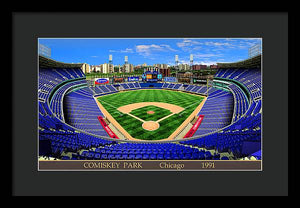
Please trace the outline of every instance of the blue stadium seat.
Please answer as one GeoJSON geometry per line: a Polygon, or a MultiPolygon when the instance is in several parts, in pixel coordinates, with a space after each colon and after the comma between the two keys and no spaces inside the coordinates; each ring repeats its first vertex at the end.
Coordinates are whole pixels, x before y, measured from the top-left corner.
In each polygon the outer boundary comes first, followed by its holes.
{"type": "Polygon", "coordinates": [[[64,156],[60,159],[65,160],[70,160],[70,157],[68,156],[64,156]]]}
{"type": "Polygon", "coordinates": [[[100,153],[95,153],[94,156],[95,159],[97,160],[101,158],[101,157],[100,153]]]}

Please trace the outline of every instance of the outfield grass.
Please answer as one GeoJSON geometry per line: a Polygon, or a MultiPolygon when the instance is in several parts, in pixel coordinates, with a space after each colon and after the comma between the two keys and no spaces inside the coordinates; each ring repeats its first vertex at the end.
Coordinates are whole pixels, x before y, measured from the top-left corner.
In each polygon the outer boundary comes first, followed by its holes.
{"type": "MultiPolygon", "coordinates": [[[[133,137],[138,139],[149,140],[158,140],[167,138],[180,126],[202,101],[203,97],[198,96],[181,92],[165,90],[135,90],[133,91],[127,91],[99,97],[97,99],[103,106],[120,125],[133,137]],[[119,107],[130,104],[135,103],[139,103],[141,102],[159,102],[173,104],[184,108],[186,109],[178,114],[175,114],[159,122],[160,126],[161,127],[154,131],[148,131],[142,128],[142,122],[130,116],[131,115],[124,114],[117,110],[119,107]]],[[[136,109],[130,113],[146,121],[152,120],[155,121],[172,113],[168,110],[164,109],[154,106],[149,106],[136,109]],[[148,114],[146,113],[149,109],[155,111],[155,114],[148,114]]]]}

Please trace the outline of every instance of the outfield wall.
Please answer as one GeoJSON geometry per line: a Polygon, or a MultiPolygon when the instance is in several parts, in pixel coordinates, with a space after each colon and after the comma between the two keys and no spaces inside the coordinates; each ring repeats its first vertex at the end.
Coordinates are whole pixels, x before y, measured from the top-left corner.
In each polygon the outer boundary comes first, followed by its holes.
{"type": "Polygon", "coordinates": [[[153,88],[157,87],[155,88],[161,88],[163,85],[163,83],[139,83],[142,88],[148,88],[155,87],[153,88]]]}

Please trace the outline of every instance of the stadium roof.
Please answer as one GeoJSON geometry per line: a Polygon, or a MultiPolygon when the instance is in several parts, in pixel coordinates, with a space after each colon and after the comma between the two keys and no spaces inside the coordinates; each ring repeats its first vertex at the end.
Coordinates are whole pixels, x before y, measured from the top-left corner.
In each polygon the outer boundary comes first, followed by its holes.
{"type": "Polygon", "coordinates": [[[217,63],[218,67],[221,68],[261,68],[261,54],[256,56],[255,56],[251,58],[242,61],[231,63],[217,63]]]}
{"type": "Polygon", "coordinates": [[[39,68],[81,68],[83,64],[81,63],[75,64],[59,62],[52,59],[48,58],[44,56],[39,55],[39,68]]]}

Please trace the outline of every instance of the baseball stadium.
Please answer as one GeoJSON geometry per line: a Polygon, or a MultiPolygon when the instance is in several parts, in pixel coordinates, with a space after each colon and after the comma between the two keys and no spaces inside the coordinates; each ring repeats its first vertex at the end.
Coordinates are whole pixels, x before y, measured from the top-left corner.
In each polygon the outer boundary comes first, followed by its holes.
{"type": "Polygon", "coordinates": [[[130,77],[119,82],[114,82],[114,77],[89,79],[82,70],[83,64],[77,63],[64,63],[39,55],[38,72],[38,130],[39,160],[185,160],[260,160],[262,147],[262,83],[261,54],[241,61],[230,63],[217,63],[218,67],[217,72],[209,78],[197,77],[191,77],[185,78],[176,76],[172,78],[163,77],[156,68],[147,70],[140,77],[130,77]]]}

